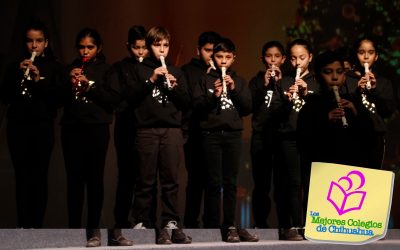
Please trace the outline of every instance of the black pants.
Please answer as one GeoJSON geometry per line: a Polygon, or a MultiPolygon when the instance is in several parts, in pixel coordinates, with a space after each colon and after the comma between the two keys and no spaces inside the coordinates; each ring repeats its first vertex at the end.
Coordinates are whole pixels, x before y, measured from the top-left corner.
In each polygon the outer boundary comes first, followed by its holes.
{"type": "Polygon", "coordinates": [[[297,144],[295,140],[279,139],[276,145],[277,150],[276,157],[277,168],[276,175],[276,181],[274,184],[275,194],[275,198],[277,209],[279,227],[281,228],[302,227],[302,201],[301,176],[300,157],[297,148],[297,144]]]}
{"type": "Polygon", "coordinates": [[[135,190],[135,195],[133,211],[132,213],[135,223],[143,223],[146,228],[154,228],[156,224],[155,218],[152,218],[152,206],[153,208],[157,197],[154,191],[157,184],[157,177],[158,175],[161,187],[162,212],[161,213],[161,228],[165,227],[169,221],[180,221],[177,210],[178,206],[178,193],[179,185],[178,180],[179,172],[179,168],[183,162],[183,143],[182,132],[180,128],[141,128],[137,132],[136,146],[140,160],[139,169],[139,176],[137,186],[135,190]]]}
{"type": "Polygon", "coordinates": [[[385,151],[385,139],[384,135],[376,133],[366,134],[361,140],[362,142],[362,149],[361,156],[362,154],[362,159],[363,160],[359,161],[360,167],[365,167],[375,169],[380,169],[382,168],[385,151]]]}
{"type": "Polygon", "coordinates": [[[115,119],[114,136],[114,140],[117,158],[118,177],[114,210],[115,228],[131,228],[132,226],[129,220],[129,213],[133,204],[133,194],[136,183],[138,169],[138,157],[135,148],[135,142],[136,132],[135,125],[132,118],[127,113],[117,114],[115,119]]]}
{"type": "Polygon", "coordinates": [[[103,179],[106,155],[109,141],[109,124],[77,124],[75,125],[63,125],[61,135],[67,178],[67,196],[69,223],[69,228],[80,228],[82,223],[82,214],[86,187],[88,216],[87,221],[87,228],[99,228],[103,203],[104,189],[103,179]]]}
{"type": "Polygon", "coordinates": [[[16,195],[18,222],[17,227],[28,228],[42,228],[48,199],[48,170],[50,158],[54,143],[54,131],[53,120],[49,121],[34,123],[23,123],[16,121],[8,120],[7,127],[7,140],[15,174],[16,188],[16,195]]]}
{"type": "Polygon", "coordinates": [[[241,157],[241,148],[242,142],[241,135],[241,131],[231,132],[222,131],[216,132],[210,132],[204,131],[202,143],[204,154],[205,165],[207,170],[206,185],[204,200],[204,228],[221,228],[221,213],[221,193],[223,196],[223,219],[222,228],[227,228],[231,226],[235,226],[236,198],[236,188],[237,178],[241,157]]]}
{"type": "Polygon", "coordinates": [[[186,190],[186,197],[185,208],[184,223],[186,228],[199,228],[199,217],[201,210],[201,205],[203,197],[205,185],[205,179],[206,173],[203,161],[204,154],[203,153],[201,143],[201,135],[200,130],[189,134],[188,139],[184,146],[185,154],[185,164],[188,176],[186,190]]]}
{"type": "Polygon", "coordinates": [[[254,186],[252,194],[252,207],[254,222],[254,226],[260,228],[268,228],[267,220],[271,209],[271,203],[270,193],[274,168],[274,152],[276,145],[276,139],[271,135],[266,135],[262,133],[253,132],[251,140],[251,149],[252,171],[254,186]]]}

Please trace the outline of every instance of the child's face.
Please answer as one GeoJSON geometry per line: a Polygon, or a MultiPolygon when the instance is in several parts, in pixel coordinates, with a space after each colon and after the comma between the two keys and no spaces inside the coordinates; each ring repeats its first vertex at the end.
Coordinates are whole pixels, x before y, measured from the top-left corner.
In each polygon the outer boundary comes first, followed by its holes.
{"type": "Polygon", "coordinates": [[[79,53],[79,54],[82,58],[85,57],[91,59],[95,58],[100,51],[101,50],[97,45],[93,43],[93,39],[90,37],[85,37],[80,41],[78,49],[79,53]]]}
{"type": "Polygon", "coordinates": [[[162,39],[162,40],[154,42],[151,46],[152,53],[159,61],[160,56],[162,56],[167,57],[169,50],[169,41],[165,39],[162,39]]]}
{"type": "Polygon", "coordinates": [[[378,55],[374,46],[372,42],[368,40],[363,40],[360,45],[357,52],[357,56],[359,61],[361,65],[364,65],[364,63],[368,63],[370,68],[372,66],[374,62],[378,59],[378,55]]]}
{"type": "Polygon", "coordinates": [[[230,52],[219,51],[214,54],[214,59],[216,63],[219,68],[224,67],[228,68],[233,64],[235,57],[235,55],[231,52],[230,52]]]}
{"type": "Polygon", "coordinates": [[[43,32],[39,30],[35,30],[31,29],[32,30],[27,31],[26,36],[26,44],[27,48],[30,53],[35,52],[36,52],[36,56],[42,55],[45,49],[48,45],[48,41],[49,40],[45,39],[43,32]]]}
{"type": "Polygon", "coordinates": [[[296,68],[298,67],[302,68],[301,73],[303,73],[308,70],[309,63],[312,61],[312,54],[309,53],[309,52],[304,46],[300,45],[295,45],[291,48],[290,52],[291,54],[290,62],[291,61],[292,66],[296,68]]]}
{"type": "Polygon", "coordinates": [[[148,50],[145,44],[145,40],[144,39],[142,40],[136,40],[135,43],[131,44],[130,45],[130,50],[133,56],[138,60],[140,59],[138,58],[143,58],[147,56],[148,52],[148,50]]]}
{"type": "Polygon", "coordinates": [[[214,44],[210,43],[207,43],[199,49],[198,50],[198,55],[202,61],[203,61],[208,65],[209,65],[209,61],[211,60],[213,52],[214,44]]]}
{"type": "Polygon", "coordinates": [[[274,65],[278,67],[280,67],[284,62],[286,58],[285,58],[277,47],[271,47],[266,50],[264,57],[264,62],[266,62],[266,66],[268,66],[268,68],[271,68],[273,64],[274,65]]]}
{"type": "Polygon", "coordinates": [[[330,64],[328,64],[322,68],[320,73],[325,83],[328,87],[337,86],[339,87],[342,86],[345,80],[345,70],[338,60],[330,64]]]}

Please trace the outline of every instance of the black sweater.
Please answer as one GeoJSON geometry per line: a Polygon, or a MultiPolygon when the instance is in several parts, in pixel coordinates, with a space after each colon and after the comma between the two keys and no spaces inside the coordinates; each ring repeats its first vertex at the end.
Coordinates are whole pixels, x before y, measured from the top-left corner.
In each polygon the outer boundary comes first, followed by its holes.
{"type": "Polygon", "coordinates": [[[189,94],[192,95],[194,89],[196,85],[199,85],[202,79],[202,76],[206,74],[207,72],[208,67],[209,67],[203,60],[195,58],[192,58],[190,62],[182,66],[182,70],[183,70],[186,76],[189,94]]]}
{"type": "Polygon", "coordinates": [[[23,96],[22,93],[21,83],[24,73],[19,67],[20,62],[16,62],[9,65],[0,90],[0,101],[6,104],[9,104],[9,108],[7,114],[8,119],[24,122],[52,121],[55,117],[57,113],[57,109],[62,106],[62,100],[67,90],[67,74],[63,65],[55,60],[53,57],[37,57],[33,63],[38,69],[40,73],[40,80],[36,82],[26,79],[24,83],[28,88],[31,97],[23,96]]]}
{"type": "Polygon", "coordinates": [[[127,94],[130,88],[134,83],[133,83],[135,75],[135,66],[139,63],[135,58],[131,57],[127,57],[122,60],[118,62],[114,63],[108,75],[107,80],[111,81],[111,85],[114,82],[118,82],[118,93],[120,97],[120,101],[118,105],[115,110],[117,115],[133,115],[133,108],[131,104],[130,106],[128,101],[129,95],[127,94]]]}
{"type": "Polygon", "coordinates": [[[310,96],[305,104],[299,113],[297,130],[298,134],[298,146],[303,158],[308,160],[310,163],[314,161],[335,163],[342,164],[358,165],[361,158],[361,153],[362,143],[361,139],[365,132],[363,128],[363,124],[368,119],[368,115],[356,101],[354,95],[343,93],[340,94],[341,98],[350,101],[354,104],[358,114],[355,116],[351,110],[345,109],[345,116],[349,126],[345,129],[341,120],[333,122],[328,120],[328,113],[338,107],[333,91],[324,91],[319,94],[310,96]]]}
{"type": "Polygon", "coordinates": [[[271,80],[267,87],[264,86],[265,77],[265,71],[260,71],[256,76],[251,79],[249,86],[251,92],[252,98],[252,125],[253,133],[257,133],[264,132],[262,133],[272,134],[276,133],[279,123],[278,124],[277,114],[273,110],[277,108],[276,103],[280,95],[277,84],[274,80],[271,80]]]}
{"type": "MultiPolygon", "coordinates": [[[[277,106],[274,110],[278,117],[279,121],[279,125],[278,132],[281,137],[292,139],[296,139],[297,122],[298,114],[300,114],[293,109],[293,102],[289,101],[288,97],[284,94],[295,81],[294,77],[286,76],[278,82],[279,92],[280,94],[277,106]]],[[[319,92],[319,87],[316,82],[313,74],[310,73],[301,78],[306,82],[308,86],[308,92],[307,96],[300,97],[306,102],[309,97],[319,92]]]]}
{"type": "MultiPolygon", "coordinates": [[[[188,92],[192,100],[193,98],[193,91],[197,85],[201,84],[202,77],[206,74],[209,67],[203,60],[196,58],[192,58],[190,62],[182,66],[181,68],[184,72],[187,80],[188,86],[188,92]]],[[[197,131],[199,128],[198,120],[196,112],[192,112],[192,108],[183,113],[182,129],[187,130],[193,131],[197,131]]]]}
{"type": "Polygon", "coordinates": [[[200,127],[201,129],[210,131],[215,130],[238,131],[243,130],[242,117],[251,113],[251,94],[247,85],[244,79],[238,76],[235,72],[228,69],[227,74],[231,76],[235,83],[235,90],[231,91],[228,90],[227,99],[218,98],[214,96],[214,84],[217,79],[222,77],[220,70],[211,70],[209,74],[203,76],[201,84],[196,86],[193,95],[193,105],[195,112],[199,113],[200,127]]]}
{"type": "MultiPolygon", "coordinates": [[[[76,124],[110,124],[113,120],[113,108],[120,102],[118,82],[108,80],[107,78],[110,67],[103,58],[98,58],[93,62],[89,62],[84,72],[88,80],[95,82],[93,86],[85,95],[89,103],[74,100],[74,94],[72,91],[72,87],[70,84],[70,90],[69,95],[66,99],[66,103],[64,107],[64,114],[61,121],[61,125],[76,124]]],[[[71,70],[76,67],[82,66],[80,60],[75,60],[69,68],[71,70]]]]}
{"type": "MultiPolygon", "coordinates": [[[[386,125],[384,119],[392,116],[396,109],[395,94],[391,81],[385,78],[375,74],[376,80],[376,88],[371,89],[369,90],[365,89],[365,93],[369,102],[374,103],[376,107],[376,113],[369,112],[369,116],[370,118],[369,122],[372,123],[374,133],[383,134],[386,132],[386,125]]],[[[362,77],[351,73],[346,76],[346,81],[349,91],[355,95],[357,102],[362,103],[362,97],[361,92],[359,87],[358,89],[358,82],[360,79],[362,77]]],[[[366,110],[365,106],[361,106],[365,109],[366,110]]]]}
{"type": "Polygon", "coordinates": [[[135,109],[135,114],[138,128],[180,128],[182,120],[182,111],[188,108],[190,100],[187,90],[186,80],[184,74],[180,69],[173,66],[167,62],[167,67],[169,74],[172,74],[177,80],[177,85],[173,90],[168,90],[165,86],[165,77],[159,77],[155,83],[151,83],[149,79],[152,75],[154,70],[155,69],[161,66],[160,61],[152,57],[148,58],[145,58],[142,63],[136,65],[133,84],[128,87],[126,91],[130,103],[135,109]]]}

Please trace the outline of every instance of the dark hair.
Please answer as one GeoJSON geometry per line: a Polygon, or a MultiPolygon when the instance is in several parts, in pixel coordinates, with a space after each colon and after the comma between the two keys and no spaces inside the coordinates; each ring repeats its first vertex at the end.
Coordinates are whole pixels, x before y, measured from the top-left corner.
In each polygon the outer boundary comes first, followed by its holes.
{"type": "MultiPolygon", "coordinates": [[[[295,46],[297,45],[302,46],[307,50],[309,54],[312,54],[312,49],[311,44],[306,40],[302,39],[298,38],[300,39],[296,39],[290,42],[287,47],[287,51],[290,56],[291,52],[291,49],[295,46]]],[[[290,62],[289,64],[288,71],[288,75],[293,75],[293,77],[296,73],[296,70],[290,62]]],[[[311,61],[308,66],[309,70],[312,71],[313,65],[313,64],[311,61]]]]}
{"type": "Polygon", "coordinates": [[[103,45],[102,40],[100,35],[95,29],[91,28],[85,28],[81,30],[77,34],[75,42],[75,47],[78,49],[80,45],[81,40],[85,38],[85,37],[89,37],[92,38],[93,42],[97,47],[101,47],[103,45]]]}
{"type": "Polygon", "coordinates": [[[263,57],[268,49],[275,47],[278,48],[278,49],[282,55],[285,55],[285,51],[283,45],[278,41],[270,41],[266,43],[265,43],[262,48],[261,55],[263,57]]]}
{"type": "Polygon", "coordinates": [[[146,35],[145,43],[151,53],[151,45],[155,43],[164,39],[170,41],[171,37],[169,32],[168,31],[168,30],[163,27],[157,26],[155,26],[150,29],[146,35]]]}
{"type": "Polygon", "coordinates": [[[208,32],[204,32],[198,37],[198,41],[197,44],[199,49],[203,47],[205,45],[209,43],[214,45],[218,43],[218,42],[221,38],[221,37],[218,33],[211,31],[206,31],[208,32]]]}
{"type": "Polygon", "coordinates": [[[226,38],[221,38],[219,42],[214,46],[213,52],[214,54],[220,51],[226,52],[230,52],[234,54],[236,53],[236,48],[234,44],[230,39],[226,38]]]}
{"type": "Polygon", "coordinates": [[[264,58],[266,51],[271,48],[275,47],[279,50],[283,57],[284,55],[285,57],[285,50],[282,44],[278,41],[270,41],[266,43],[265,43],[262,48],[261,53],[262,62],[265,64],[266,62],[264,58]]]}
{"type": "Polygon", "coordinates": [[[351,52],[351,56],[353,60],[355,70],[361,72],[362,74],[366,73],[364,71],[364,66],[360,64],[360,63],[357,56],[359,47],[360,47],[362,42],[364,41],[368,41],[371,42],[375,50],[377,55],[379,54],[379,50],[377,41],[372,37],[370,36],[364,36],[360,37],[355,41],[351,52]]]}
{"type": "MultiPolygon", "coordinates": [[[[102,39],[98,31],[92,28],[85,28],[81,30],[80,30],[77,35],[76,37],[75,44],[76,49],[79,49],[80,44],[81,40],[87,37],[90,37],[95,45],[96,45],[98,49],[101,49],[103,45],[102,39]]],[[[97,55],[96,57],[101,58],[105,58],[104,55],[101,50],[97,55]]]]}
{"type": "Polygon", "coordinates": [[[143,26],[135,25],[131,27],[128,32],[128,44],[133,44],[137,41],[135,40],[144,40],[146,36],[146,31],[144,27],[143,26]]]}
{"type": "Polygon", "coordinates": [[[339,62],[342,67],[344,68],[344,59],[342,55],[335,51],[327,51],[318,55],[315,60],[314,64],[314,68],[315,78],[322,88],[323,87],[325,86],[321,73],[322,69],[327,65],[335,62],[339,62]]]}
{"type": "Polygon", "coordinates": [[[373,37],[369,36],[361,36],[363,37],[359,37],[354,43],[353,48],[353,52],[357,53],[358,49],[363,41],[370,41],[373,45],[377,53],[379,53],[378,43],[377,42],[373,37]]]}
{"type": "MultiPolygon", "coordinates": [[[[50,36],[48,30],[46,26],[41,20],[37,19],[33,19],[28,22],[28,24],[24,27],[22,37],[23,35],[23,51],[24,57],[29,56],[30,56],[30,54],[26,46],[27,39],[27,35],[28,31],[33,30],[40,31],[43,33],[45,40],[49,41],[50,40],[50,36]]],[[[49,57],[53,57],[53,53],[49,43],[48,41],[48,45],[44,50],[44,54],[49,57]]]]}
{"type": "Polygon", "coordinates": [[[288,53],[290,53],[290,51],[295,45],[299,45],[305,47],[306,50],[311,54],[312,54],[312,49],[311,44],[307,41],[303,39],[296,39],[292,41],[288,44],[287,49],[288,53]]]}

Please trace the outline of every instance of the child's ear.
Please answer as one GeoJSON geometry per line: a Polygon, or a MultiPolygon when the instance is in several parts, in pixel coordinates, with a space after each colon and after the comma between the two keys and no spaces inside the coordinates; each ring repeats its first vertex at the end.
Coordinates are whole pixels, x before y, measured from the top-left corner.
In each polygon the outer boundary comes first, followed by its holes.
{"type": "Polygon", "coordinates": [[[99,46],[97,52],[98,55],[102,50],[102,46],[99,46]]]}
{"type": "Polygon", "coordinates": [[[197,56],[200,56],[200,48],[198,46],[196,50],[197,52],[197,56]]]}

